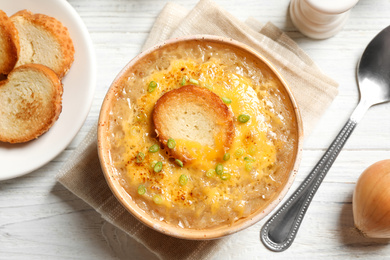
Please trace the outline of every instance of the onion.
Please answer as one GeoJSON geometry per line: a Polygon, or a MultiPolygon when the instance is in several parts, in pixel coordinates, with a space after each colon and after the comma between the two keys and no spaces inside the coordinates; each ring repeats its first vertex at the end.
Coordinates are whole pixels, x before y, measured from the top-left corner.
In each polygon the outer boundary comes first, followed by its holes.
{"type": "Polygon", "coordinates": [[[390,238],[390,159],[386,159],[375,163],[367,168],[361,175],[358,180],[354,191],[353,200],[353,213],[355,226],[360,230],[363,235],[373,238],[390,238]]]}

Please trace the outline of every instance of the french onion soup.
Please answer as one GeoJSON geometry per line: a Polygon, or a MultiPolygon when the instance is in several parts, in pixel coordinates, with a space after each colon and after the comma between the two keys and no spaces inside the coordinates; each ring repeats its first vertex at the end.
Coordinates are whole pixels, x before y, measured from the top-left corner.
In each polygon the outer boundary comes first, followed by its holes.
{"type": "Polygon", "coordinates": [[[255,55],[228,43],[197,38],[164,45],[144,55],[125,69],[115,81],[107,95],[99,121],[99,153],[107,178],[114,178],[140,211],[156,220],[184,229],[206,229],[229,225],[262,211],[279,196],[286,185],[296,164],[300,135],[298,115],[290,94],[286,89],[278,75],[255,55]]]}

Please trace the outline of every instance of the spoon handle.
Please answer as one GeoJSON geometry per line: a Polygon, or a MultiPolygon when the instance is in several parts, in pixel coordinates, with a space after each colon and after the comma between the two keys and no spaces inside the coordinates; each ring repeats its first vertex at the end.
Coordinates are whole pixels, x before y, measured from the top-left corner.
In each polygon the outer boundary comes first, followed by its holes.
{"type": "Polygon", "coordinates": [[[341,130],[323,156],[314,168],[295,192],[291,196],[264,225],[261,231],[260,236],[263,243],[269,250],[280,252],[286,250],[292,243],[295,237],[309,205],[320,185],[336,158],[357,124],[357,120],[350,118],[341,130]]]}

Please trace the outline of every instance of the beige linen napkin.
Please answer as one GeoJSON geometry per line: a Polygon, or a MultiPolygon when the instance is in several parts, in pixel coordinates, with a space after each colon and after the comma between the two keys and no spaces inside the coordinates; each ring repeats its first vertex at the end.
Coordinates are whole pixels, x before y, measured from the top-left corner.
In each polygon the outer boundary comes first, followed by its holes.
{"type": "MultiPolygon", "coordinates": [[[[270,23],[263,25],[252,18],[243,23],[209,0],[201,0],[190,12],[177,4],[168,3],[158,17],[144,46],[145,49],[170,38],[186,35],[201,34],[207,34],[225,36],[238,40],[251,46],[271,61],[279,70],[289,84],[296,98],[302,114],[305,134],[307,135],[337,94],[337,83],[322,73],[308,56],[284,33],[270,23]]],[[[114,196],[107,185],[100,167],[97,151],[96,130],[96,125],[76,150],[57,176],[59,182],[94,208],[105,220],[119,228],[144,245],[162,259],[207,259],[211,257],[223,240],[201,241],[188,241],[166,236],[143,225],[124,209],[114,196]]]]}

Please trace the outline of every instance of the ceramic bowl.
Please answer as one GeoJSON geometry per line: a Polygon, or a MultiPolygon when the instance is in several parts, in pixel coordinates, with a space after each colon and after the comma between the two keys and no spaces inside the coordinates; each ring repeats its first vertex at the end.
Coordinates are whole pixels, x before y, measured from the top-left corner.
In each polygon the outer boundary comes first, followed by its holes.
{"type": "Polygon", "coordinates": [[[194,240],[213,239],[222,237],[244,229],[254,224],[262,219],[270,213],[280,202],[285,195],[292,184],[294,179],[300,162],[303,131],[301,118],[297,104],[289,87],[283,78],[275,68],[268,60],[251,48],[241,43],[234,40],[220,37],[210,36],[191,36],[187,37],[169,40],[141,53],[128,63],[115,79],[112,84],[106,96],[101,109],[98,130],[98,149],[100,162],[107,182],[113,193],[121,204],[135,217],[140,221],[151,228],[168,235],[180,238],[194,240]],[[107,136],[111,134],[108,121],[112,102],[115,102],[115,96],[122,91],[118,83],[125,77],[127,72],[131,70],[138,64],[143,62],[147,59],[153,59],[160,50],[168,46],[173,47],[189,41],[197,41],[218,43],[232,48],[253,58],[260,63],[264,64],[273,72],[274,76],[281,82],[287,96],[284,102],[290,102],[296,122],[297,143],[292,155],[294,159],[289,165],[289,173],[282,186],[278,191],[273,200],[264,208],[258,210],[247,217],[239,219],[232,224],[219,226],[205,229],[196,229],[184,228],[172,225],[163,221],[157,220],[143,211],[126,191],[122,185],[121,180],[111,162],[110,157],[110,142],[107,136]]]}

